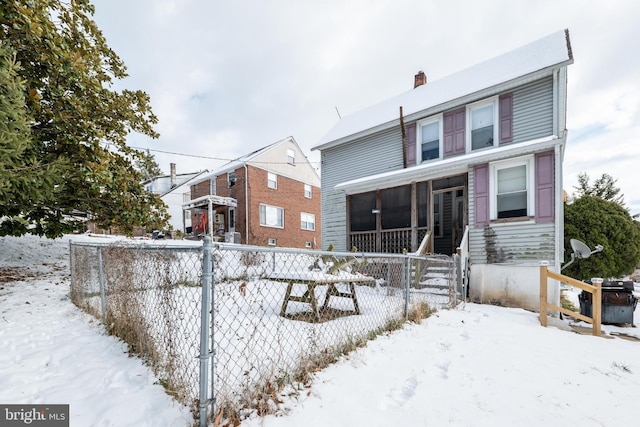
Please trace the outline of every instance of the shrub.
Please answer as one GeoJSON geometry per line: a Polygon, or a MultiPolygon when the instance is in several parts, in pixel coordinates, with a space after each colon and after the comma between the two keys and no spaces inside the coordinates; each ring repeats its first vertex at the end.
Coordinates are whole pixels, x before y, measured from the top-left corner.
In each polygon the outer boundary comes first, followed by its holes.
{"type": "Polygon", "coordinates": [[[603,251],[585,259],[578,260],[566,269],[564,274],[583,280],[593,277],[616,278],[632,273],[640,261],[640,223],[634,220],[626,209],[616,202],[604,200],[594,196],[585,195],[577,199],[571,204],[565,206],[564,222],[565,226],[565,258],[569,258],[573,251],[570,245],[570,239],[576,239],[582,241],[591,248],[599,244],[603,246],[603,251]]]}

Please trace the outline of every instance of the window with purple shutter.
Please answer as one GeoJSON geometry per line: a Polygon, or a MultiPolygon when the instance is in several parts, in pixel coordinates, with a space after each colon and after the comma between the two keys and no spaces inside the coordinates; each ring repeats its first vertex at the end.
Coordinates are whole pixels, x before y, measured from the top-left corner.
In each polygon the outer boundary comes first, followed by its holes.
{"type": "Polygon", "coordinates": [[[499,114],[500,118],[499,120],[500,144],[508,143],[513,140],[513,94],[510,93],[499,96],[499,114]]]}
{"type": "Polygon", "coordinates": [[[489,223],[489,167],[487,163],[482,165],[476,165],[474,168],[474,210],[475,214],[474,223],[476,227],[483,227],[489,223]]]}
{"type": "Polygon", "coordinates": [[[555,218],[555,186],[554,151],[543,152],[535,155],[535,183],[536,191],[535,195],[536,217],[536,222],[552,222],[555,218]]]}
{"type": "Polygon", "coordinates": [[[465,108],[461,108],[461,109],[443,114],[443,155],[445,158],[453,155],[464,153],[466,148],[465,145],[465,120],[466,112],[465,108]]]}
{"type": "Polygon", "coordinates": [[[406,162],[407,166],[416,165],[416,124],[414,123],[406,126],[406,144],[405,148],[406,162]]]}

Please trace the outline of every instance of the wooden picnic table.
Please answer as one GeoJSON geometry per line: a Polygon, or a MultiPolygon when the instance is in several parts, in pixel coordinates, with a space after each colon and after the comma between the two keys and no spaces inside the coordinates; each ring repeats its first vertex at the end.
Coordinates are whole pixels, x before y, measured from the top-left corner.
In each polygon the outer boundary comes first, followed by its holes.
{"type": "Polygon", "coordinates": [[[360,314],[360,309],[355,288],[355,283],[368,284],[375,284],[375,279],[367,276],[351,274],[346,274],[334,275],[325,273],[310,271],[309,274],[288,275],[280,274],[276,274],[270,277],[271,280],[288,283],[287,288],[281,310],[280,315],[286,317],[287,307],[290,301],[297,302],[307,303],[311,305],[313,315],[316,321],[320,321],[320,312],[325,310],[329,307],[330,297],[337,297],[348,298],[353,301],[354,311],[355,314],[360,314]],[[319,307],[315,292],[316,286],[328,286],[328,287],[322,307],[319,307]],[[293,284],[301,284],[306,286],[306,290],[302,296],[292,295],[293,284]],[[348,284],[349,288],[349,292],[342,292],[338,290],[337,285],[343,283],[348,284]]]}

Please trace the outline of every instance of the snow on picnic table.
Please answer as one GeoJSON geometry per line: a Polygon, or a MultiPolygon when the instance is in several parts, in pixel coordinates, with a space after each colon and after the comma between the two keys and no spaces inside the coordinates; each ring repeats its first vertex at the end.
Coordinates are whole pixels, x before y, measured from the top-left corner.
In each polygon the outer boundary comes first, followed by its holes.
{"type": "MultiPolygon", "coordinates": [[[[571,425],[590,426],[632,426],[638,423],[637,403],[640,396],[640,343],[611,336],[617,332],[640,338],[639,328],[602,325],[609,339],[571,333],[568,320],[551,319],[549,328],[540,327],[537,313],[485,305],[467,304],[453,310],[442,310],[419,325],[407,325],[403,330],[382,336],[316,375],[311,385],[296,397],[283,397],[282,413],[277,416],[252,417],[241,424],[248,427],[331,426],[507,426],[571,425]]],[[[151,371],[137,358],[128,356],[126,345],[107,334],[100,323],[74,306],[69,298],[68,241],[82,236],[70,236],[52,241],[31,236],[0,238],[0,403],[70,404],[71,426],[185,426],[194,423],[189,410],[166,395],[151,371]]],[[[637,326],[640,318],[637,309],[634,320],[637,326]]]]}

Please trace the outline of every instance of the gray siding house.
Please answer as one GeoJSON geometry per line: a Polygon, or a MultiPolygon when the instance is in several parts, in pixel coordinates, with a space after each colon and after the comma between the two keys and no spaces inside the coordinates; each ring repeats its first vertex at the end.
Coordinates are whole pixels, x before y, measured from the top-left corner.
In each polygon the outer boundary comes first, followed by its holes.
{"type": "MultiPolygon", "coordinates": [[[[322,152],[322,242],[326,246],[332,243],[337,250],[347,250],[354,246],[360,251],[383,252],[415,251],[427,232],[431,233],[429,252],[451,255],[462,245],[469,264],[469,296],[472,301],[520,307],[537,310],[539,306],[539,264],[544,261],[552,271],[559,271],[563,258],[563,207],[562,166],[567,135],[566,126],[567,68],[573,61],[568,30],[563,30],[431,83],[422,72],[416,74],[412,90],[341,119],[313,148],[322,152]]],[[[550,302],[559,303],[559,292],[550,292],[550,302]]]]}

